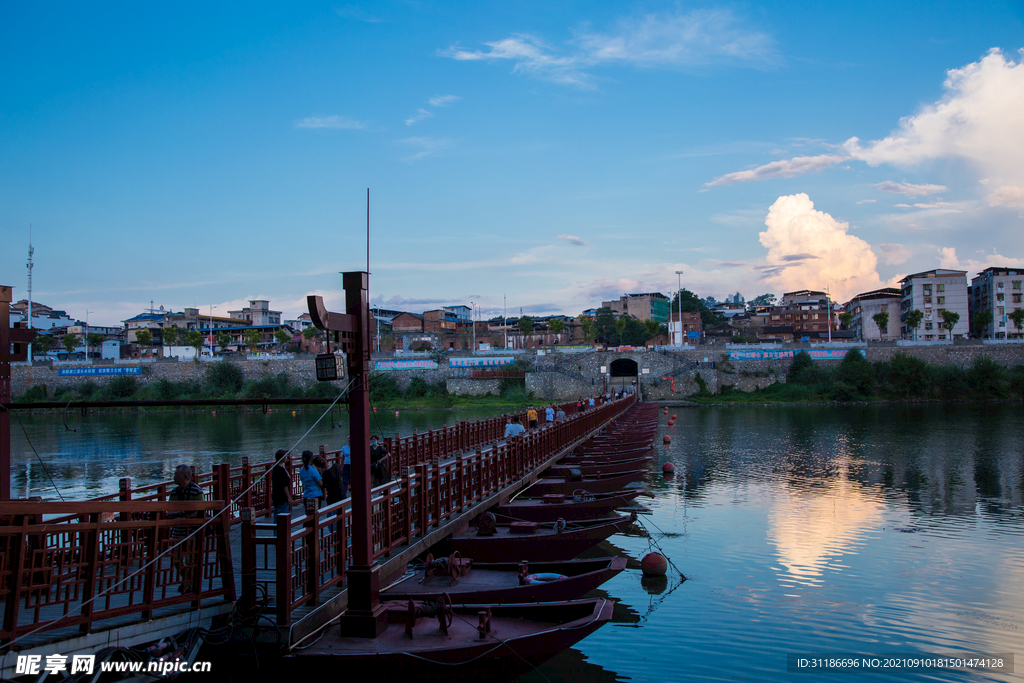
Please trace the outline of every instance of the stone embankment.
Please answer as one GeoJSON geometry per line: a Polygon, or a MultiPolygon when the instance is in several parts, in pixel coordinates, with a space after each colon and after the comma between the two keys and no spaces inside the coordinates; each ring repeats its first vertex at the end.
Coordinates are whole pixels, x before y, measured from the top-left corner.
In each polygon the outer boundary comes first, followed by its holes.
{"type": "MultiPolygon", "coordinates": [[[[636,373],[646,396],[651,399],[681,398],[700,391],[702,383],[708,392],[717,393],[722,387],[731,386],[734,390],[747,392],[785,381],[791,359],[728,360],[723,347],[709,347],[692,350],[564,353],[552,353],[542,356],[519,356],[528,363],[525,388],[539,400],[572,399],[603,393],[606,381],[621,382],[619,377],[610,377],[629,370],[636,373]]],[[[866,345],[868,361],[890,360],[899,351],[933,364],[970,365],[977,356],[985,355],[1008,368],[1024,363],[1024,344],[983,345],[972,343],[950,345],[899,347],[892,343],[866,345]]],[[[429,384],[445,383],[450,393],[461,395],[481,395],[500,392],[501,379],[470,379],[466,369],[442,368],[435,370],[418,369],[388,371],[403,390],[417,377],[429,384]]],[[[113,376],[58,376],[59,367],[84,367],[80,365],[40,366],[14,365],[12,369],[12,394],[19,396],[32,386],[44,385],[50,395],[59,388],[70,388],[89,381],[102,385],[112,381],[113,376]]],[[[285,373],[293,384],[304,387],[316,383],[313,359],[235,361],[240,368],[245,380],[254,380],[285,373]]],[[[142,374],[134,377],[142,385],[165,378],[173,382],[203,381],[209,363],[185,362],[142,363],[142,374]]],[[[836,365],[839,360],[815,360],[824,365],[836,365]]],[[[784,350],[807,348],[802,345],[785,345],[784,350]]]]}

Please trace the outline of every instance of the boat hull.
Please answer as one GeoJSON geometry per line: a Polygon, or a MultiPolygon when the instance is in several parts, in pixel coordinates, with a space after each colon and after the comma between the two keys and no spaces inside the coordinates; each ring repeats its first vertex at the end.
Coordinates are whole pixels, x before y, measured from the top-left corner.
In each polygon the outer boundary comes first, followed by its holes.
{"type": "Polygon", "coordinates": [[[612,518],[572,523],[561,532],[557,532],[552,525],[544,525],[533,534],[513,534],[508,526],[498,525],[494,536],[479,536],[475,528],[451,538],[448,543],[452,551],[457,550],[464,557],[469,557],[481,562],[545,562],[571,559],[612,535],[627,530],[633,521],[633,516],[621,516],[612,518]]]}
{"type": "Polygon", "coordinates": [[[560,519],[572,521],[606,518],[613,515],[616,509],[629,505],[631,501],[644,492],[644,489],[636,488],[614,492],[594,495],[592,500],[575,500],[571,495],[563,503],[545,503],[541,498],[519,498],[506,505],[498,506],[491,510],[499,521],[529,521],[541,523],[554,522],[560,519]]]}
{"type": "Polygon", "coordinates": [[[570,495],[579,490],[595,493],[615,492],[622,489],[629,483],[643,480],[649,472],[645,468],[622,473],[617,473],[607,477],[585,476],[580,480],[573,481],[557,478],[543,478],[539,479],[527,489],[527,495],[534,496],[558,493],[570,495]]]}

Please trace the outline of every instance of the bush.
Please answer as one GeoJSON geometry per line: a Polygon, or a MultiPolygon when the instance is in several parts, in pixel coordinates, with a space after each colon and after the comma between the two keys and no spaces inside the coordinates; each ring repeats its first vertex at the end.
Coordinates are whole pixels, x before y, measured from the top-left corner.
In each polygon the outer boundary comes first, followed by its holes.
{"type": "MultiPolygon", "coordinates": [[[[334,398],[339,394],[345,384],[341,382],[336,383],[332,382],[318,381],[306,389],[305,396],[312,398],[334,398]]],[[[373,392],[371,386],[371,397],[373,392]]]]}
{"type": "Polygon", "coordinates": [[[1009,391],[1009,385],[1005,369],[989,356],[982,355],[976,357],[966,375],[968,387],[975,398],[981,399],[1002,398],[1006,397],[1009,391]]]}
{"type": "Polygon", "coordinates": [[[371,402],[388,402],[398,398],[401,394],[394,376],[390,374],[381,372],[375,372],[370,375],[369,382],[371,402]]]}
{"type": "Polygon", "coordinates": [[[44,401],[47,397],[47,390],[45,385],[34,385],[27,390],[23,395],[20,400],[25,402],[38,401],[44,401]]]}
{"type": "Polygon", "coordinates": [[[812,385],[817,384],[821,381],[821,374],[808,353],[805,351],[800,351],[795,356],[791,364],[787,373],[787,383],[792,384],[812,385]]]}
{"type": "Polygon", "coordinates": [[[246,398],[280,398],[301,395],[301,391],[291,385],[290,379],[287,373],[282,372],[274,376],[267,376],[260,379],[247,382],[242,387],[242,396],[246,398]]]}
{"type": "Polygon", "coordinates": [[[111,398],[120,399],[131,397],[136,391],[136,382],[134,377],[130,376],[117,376],[106,386],[106,392],[111,398]]]}
{"type": "Polygon", "coordinates": [[[836,401],[845,402],[856,400],[859,394],[856,386],[843,381],[836,381],[831,386],[829,394],[832,400],[836,401]]]}
{"type": "Polygon", "coordinates": [[[1008,387],[1010,392],[1018,397],[1024,399],[1024,365],[1017,365],[1010,371],[1008,379],[1008,387]]]}
{"type": "Polygon", "coordinates": [[[208,393],[212,396],[222,396],[239,392],[243,385],[243,377],[241,369],[235,364],[227,361],[211,363],[206,373],[204,384],[208,393]]]}
{"type": "Polygon", "coordinates": [[[946,400],[956,400],[964,398],[964,390],[966,381],[965,372],[961,367],[954,365],[942,365],[934,368],[933,373],[933,389],[939,398],[946,400]]]}
{"type": "Polygon", "coordinates": [[[901,352],[896,354],[890,361],[879,364],[877,371],[878,378],[883,390],[892,395],[900,397],[926,397],[933,381],[932,369],[928,364],[916,357],[901,352]]]}
{"type": "MultiPolygon", "coordinates": [[[[874,366],[866,360],[859,349],[850,349],[840,364],[835,377],[837,383],[848,385],[855,394],[865,397],[870,397],[874,393],[875,371],[874,366]]],[[[835,399],[836,400],[852,400],[851,398],[835,399]]],[[[833,387],[833,392],[838,391],[837,387],[833,387]]]]}
{"type": "Polygon", "coordinates": [[[89,380],[80,385],[77,393],[84,399],[88,399],[96,393],[99,387],[95,382],[89,380]]]}

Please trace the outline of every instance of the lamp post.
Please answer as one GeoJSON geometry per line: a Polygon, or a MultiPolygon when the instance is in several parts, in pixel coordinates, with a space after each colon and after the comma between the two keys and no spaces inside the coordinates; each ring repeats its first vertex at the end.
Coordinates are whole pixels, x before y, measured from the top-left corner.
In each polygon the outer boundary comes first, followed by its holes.
{"type": "Polygon", "coordinates": [[[678,314],[680,326],[679,337],[679,346],[682,347],[682,333],[681,310],[681,274],[685,271],[681,270],[674,271],[677,275],[677,286],[678,314]]]}
{"type": "Polygon", "coordinates": [[[93,311],[86,310],[86,323],[84,332],[83,337],[83,341],[86,349],[85,354],[85,360],[89,360],[89,346],[88,339],[89,331],[88,316],[93,311]]]}
{"type": "Polygon", "coordinates": [[[505,337],[504,344],[506,351],[508,347],[507,320],[507,296],[503,294],[503,323],[504,337],[505,337]]]}
{"type": "Polygon", "coordinates": [[[210,326],[209,333],[210,353],[211,359],[214,354],[213,331],[213,317],[212,313],[215,307],[212,303],[210,306],[210,326]]]}
{"type": "Polygon", "coordinates": [[[472,310],[471,311],[472,338],[472,350],[474,354],[476,350],[475,333],[475,303],[471,301],[472,310]]]}

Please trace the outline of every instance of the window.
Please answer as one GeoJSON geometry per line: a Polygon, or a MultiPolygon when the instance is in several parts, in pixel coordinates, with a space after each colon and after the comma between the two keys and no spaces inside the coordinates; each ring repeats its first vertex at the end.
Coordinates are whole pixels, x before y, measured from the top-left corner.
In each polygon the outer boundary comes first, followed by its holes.
{"type": "Polygon", "coordinates": [[[929,304],[932,302],[932,298],[930,296],[926,296],[925,298],[924,296],[924,303],[929,304]]]}
{"type": "Polygon", "coordinates": [[[933,324],[932,322],[929,322],[925,323],[925,330],[933,330],[933,324]]]}
{"type": "Polygon", "coordinates": [[[944,292],[944,284],[937,284],[937,291],[940,292],[944,292]]]}
{"type": "Polygon", "coordinates": [[[1001,281],[997,283],[998,290],[999,289],[1001,290],[1005,288],[1004,287],[1005,283],[1002,281],[1001,281]]]}
{"type": "Polygon", "coordinates": [[[946,298],[942,297],[937,297],[937,303],[939,304],[943,304],[945,303],[944,299],[946,298]]]}
{"type": "Polygon", "coordinates": [[[1013,294],[1013,299],[1012,299],[1014,303],[1021,303],[1022,299],[1022,295],[1020,294],[1013,294]]]}
{"type": "Polygon", "coordinates": [[[1012,289],[1017,290],[1021,290],[1021,286],[1022,282],[1020,281],[1013,281],[1012,284],[1012,289]]]}
{"type": "Polygon", "coordinates": [[[1001,316],[1005,315],[1005,307],[1001,306],[999,306],[998,308],[997,306],[998,315],[1001,316]]]}
{"type": "Polygon", "coordinates": [[[926,295],[931,293],[932,289],[932,288],[931,284],[925,284],[923,287],[926,295]]]}
{"type": "Polygon", "coordinates": [[[946,335],[944,334],[938,336],[939,340],[944,340],[946,339],[946,335]]]}
{"type": "Polygon", "coordinates": [[[996,300],[1000,302],[1004,301],[1004,298],[1006,296],[1002,293],[998,293],[996,296],[996,300]]]}

